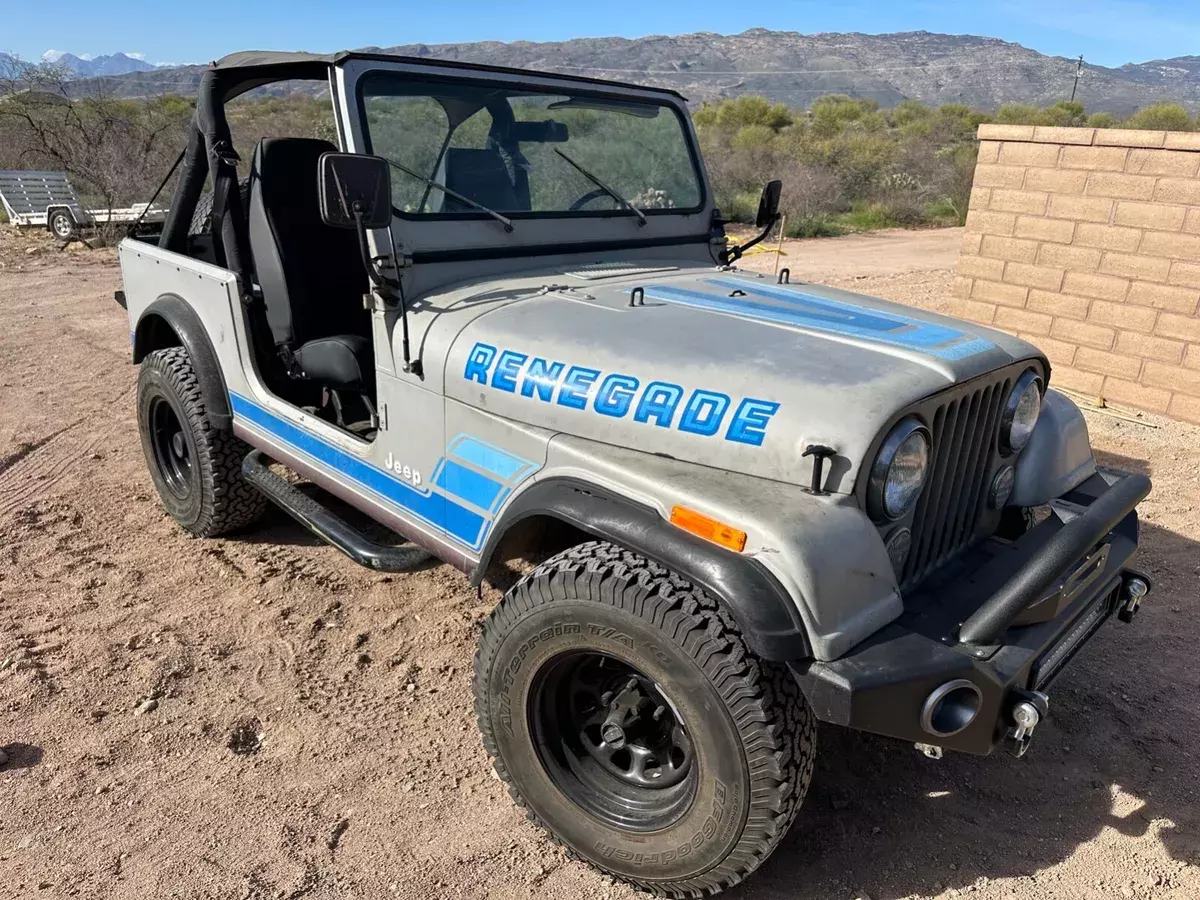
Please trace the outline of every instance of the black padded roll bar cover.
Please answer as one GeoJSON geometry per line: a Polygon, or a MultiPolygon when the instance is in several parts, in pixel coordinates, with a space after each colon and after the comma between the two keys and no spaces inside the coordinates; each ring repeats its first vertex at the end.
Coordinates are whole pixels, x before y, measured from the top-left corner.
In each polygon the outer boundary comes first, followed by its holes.
{"type": "Polygon", "coordinates": [[[188,231],[208,174],[208,166],[203,135],[193,114],[188,126],[188,138],[184,156],[160,237],[158,246],[169,251],[182,253],[186,251],[188,231]]]}
{"type": "Polygon", "coordinates": [[[1016,573],[962,625],[959,635],[960,642],[981,645],[996,643],[1017,615],[1031,603],[1040,598],[1068,568],[1098,543],[1148,495],[1152,486],[1149,476],[1131,473],[1115,483],[1087,507],[1086,511],[1067,522],[1030,558],[1026,566],[1016,573]]]}
{"type": "MultiPolygon", "coordinates": [[[[162,248],[178,252],[186,251],[188,230],[206,179],[211,178],[215,190],[222,155],[228,156],[233,150],[232,139],[225,112],[226,101],[247,86],[247,74],[243,72],[222,70],[210,65],[202,77],[198,91],[196,109],[189,128],[188,146],[172,202],[159,244],[162,248]]],[[[244,278],[248,258],[247,236],[234,224],[244,218],[239,192],[233,184],[227,187],[228,214],[213,226],[220,229],[219,240],[225,255],[224,265],[244,278]]],[[[228,172],[224,176],[236,179],[236,173],[228,172]]]]}

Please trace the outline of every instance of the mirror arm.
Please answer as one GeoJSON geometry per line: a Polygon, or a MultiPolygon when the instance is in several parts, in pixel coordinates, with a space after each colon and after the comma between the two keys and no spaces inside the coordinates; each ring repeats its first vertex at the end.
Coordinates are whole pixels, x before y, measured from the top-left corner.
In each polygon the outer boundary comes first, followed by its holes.
{"type": "Polygon", "coordinates": [[[371,282],[387,300],[396,303],[399,307],[401,315],[403,371],[423,379],[423,368],[420,360],[411,360],[407,307],[400,281],[386,277],[379,272],[371,255],[361,202],[354,203],[354,213],[363,263],[371,282]]]}
{"type": "Polygon", "coordinates": [[[722,253],[723,264],[729,265],[741,258],[745,252],[765,239],[779,222],[780,214],[776,213],[762,232],[745,244],[729,248],[722,253]]]}

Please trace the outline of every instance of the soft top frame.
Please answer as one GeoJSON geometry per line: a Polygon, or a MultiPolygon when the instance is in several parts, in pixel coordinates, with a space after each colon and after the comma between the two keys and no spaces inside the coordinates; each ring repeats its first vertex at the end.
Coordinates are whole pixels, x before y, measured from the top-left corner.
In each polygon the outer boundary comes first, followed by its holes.
{"type": "Polygon", "coordinates": [[[333,68],[349,60],[401,63],[454,70],[484,72],[527,78],[550,78],[577,83],[659,93],[687,103],[685,98],[675,90],[581,76],[367,51],[342,51],[331,54],[250,50],[229,54],[210,64],[202,77],[179,178],[158,245],[176,252],[186,251],[188,230],[206,179],[211,178],[214,188],[214,221],[214,238],[220,262],[244,278],[248,256],[247,237],[235,226],[242,216],[236,183],[236,161],[224,105],[246,92],[273,83],[296,80],[327,81],[333,68]],[[237,215],[224,217],[227,206],[237,215]]]}
{"type": "Polygon", "coordinates": [[[687,102],[684,96],[673,89],[602,79],[586,76],[482,64],[456,60],[443,60],[427,57],[416,57],[365,50],[320,54],[296,52],[247,50],[228,54],[210,65],[210,70],[229,74],[221,80],[233,91],[224,98],[228,100],[248,90],[272,82],[290,80],[325,79],[329,68],[349,60],[360,60],[399,63],[463,70],[481,71],[526,77],[547,77],[580,83],[663,93],[687,102]],[[240,80],[234,73],[240,73],[240,80]]]}

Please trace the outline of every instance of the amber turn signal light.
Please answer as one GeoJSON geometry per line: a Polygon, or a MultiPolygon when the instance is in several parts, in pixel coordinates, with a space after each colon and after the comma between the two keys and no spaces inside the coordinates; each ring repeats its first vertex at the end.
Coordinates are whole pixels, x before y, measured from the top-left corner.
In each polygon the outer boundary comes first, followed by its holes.
{"type": "Polygon", "coordinates": [[[678,505],[672,508],[670,522],[674,525],[705,539],[738,552],[743,552],[747,538],[746,532],[704,515],[694,510],[678,505]]]}

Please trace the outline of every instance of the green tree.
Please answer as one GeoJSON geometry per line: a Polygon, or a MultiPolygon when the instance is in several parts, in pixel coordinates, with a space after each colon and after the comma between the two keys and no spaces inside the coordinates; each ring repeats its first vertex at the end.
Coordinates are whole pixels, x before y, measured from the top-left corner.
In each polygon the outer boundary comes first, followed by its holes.
{"type": "Polygon", "coordinates": [[[1124,122],[1127,127],[1137,129],[1172,131],[1192,131],[1196,126],[1189,114],[1182,106],[1172,103],[1156,103],[1138,110],[1124,122]]]}

